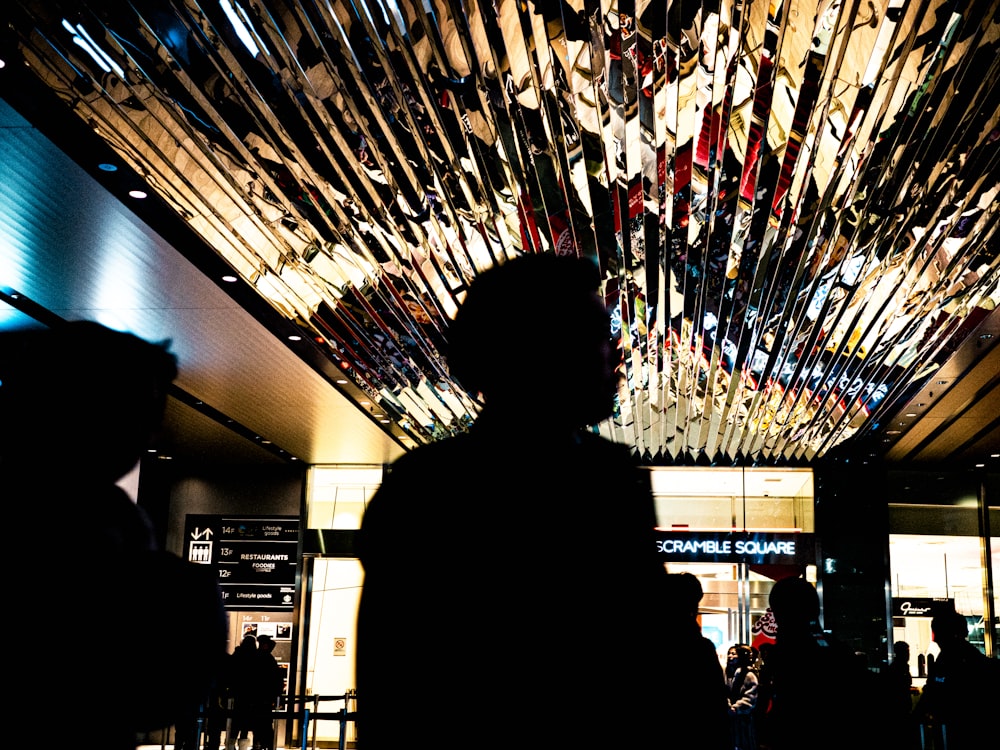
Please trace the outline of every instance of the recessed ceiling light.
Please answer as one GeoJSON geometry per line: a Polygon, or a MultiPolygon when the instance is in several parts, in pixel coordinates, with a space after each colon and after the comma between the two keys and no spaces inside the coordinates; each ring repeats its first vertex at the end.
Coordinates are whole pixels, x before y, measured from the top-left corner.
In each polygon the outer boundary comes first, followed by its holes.
{"type": "Polygon", "coordinates": [[[910,412],[905,414],[906,417],[916,417],[917,415],[918,414],[914,412],[910,412]]]}
{"type": "Polygon", "coordinates": [[[139,190],[132,190],[127,194],[131,197],[137,199],[144,199],[148,197],[148,195],[145,191],[139,190]]]}
{"type": "Polygon", "coordinates": [[[337,383],[343,385],[343,384],[347,384],[349,382],[345,379],[341,378],[336,381],[337,383]]]}
{"type": "Polygon", "coordinates": [[[116,165],[108,163],[102,163],[97,166],[100,170],[108,172],[114,172],[118,169],[116,165]]]}
{"type": "Polygon", "coordinates": [[[224,282],[231,283],[236,282],[238,277],[234,275],[226,275],[222,277],[221,277],[224,282]]]}
{"type": "Polygon", "coordinates": [[[291,341],[298,341],[302,340],[302,336],[295,334],[293,334],[288,336],[288,340],[291,341]]]}

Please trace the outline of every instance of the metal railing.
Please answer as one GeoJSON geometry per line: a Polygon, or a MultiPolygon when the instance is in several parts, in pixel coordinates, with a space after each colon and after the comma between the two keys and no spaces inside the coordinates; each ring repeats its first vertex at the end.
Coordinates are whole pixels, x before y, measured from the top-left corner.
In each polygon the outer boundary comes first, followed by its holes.
{"type": "MultiPolygon", "coordinates": [[[[356,690],[350,689],[342,695],[315,695],[279,696],[277,706],[272,712],[273,721],[284,720],[298,723],[299,729],[298,733],[299,741],[296,747],[302,750],[316,750],[317,742],[318,722],[322,720],[331,720],[339,722],[338,750],[346,750],[348,723],[356,720],[356,690]],[[337,710],[321,710],[321,704],[340,701],[343,705],[337,710]]],[[[233,705],[231,698],[226,708],[221,711],[226,720],[224,733],[227,748],[237,744],[230,739],[233,731],[232,720],[233,705]]],[[[204,709],[198,712],[195,736],[195,746],[201,748],[205,734],[208,715],[204,709]]],[[[172,727],[165,727],[161,736],[161,749],[166,750],[172,727]]],[[[206,748],[206,750],[218,750],[215,748],[206,748]]],[[[275,726],[275,736],[277,736],[277,726],[275,726]]]]}

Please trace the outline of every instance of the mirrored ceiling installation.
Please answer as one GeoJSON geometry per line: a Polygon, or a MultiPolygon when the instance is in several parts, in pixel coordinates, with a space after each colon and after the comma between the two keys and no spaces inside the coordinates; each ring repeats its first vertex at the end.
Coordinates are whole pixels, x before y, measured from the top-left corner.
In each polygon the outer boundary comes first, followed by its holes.
{"type": "MultiPolygon", "coordinates": [[[[883,410],[928,380],[956,345],[998,302],[998,177],[1000,34],[997,0],[840,2],[531,0],[392,0],[12,2],[3,10],[17,52],[32,73],[93,129],[253,288],[305,332],[419,444],[466,429],[480,405],[451,379],[441,355],[450,317],[470,280],[485,268],[520,253],[581,254],[599,264],[623,357],[617,414],[597,429],[655,463],[811,460],[871,426],[883,410]]],[[[538,334],[558,342],[542,298],[513,301],[537,308],[538,334]]],[[[544,420],[546,393],[540,383],[536,418],[544,420]]]]}

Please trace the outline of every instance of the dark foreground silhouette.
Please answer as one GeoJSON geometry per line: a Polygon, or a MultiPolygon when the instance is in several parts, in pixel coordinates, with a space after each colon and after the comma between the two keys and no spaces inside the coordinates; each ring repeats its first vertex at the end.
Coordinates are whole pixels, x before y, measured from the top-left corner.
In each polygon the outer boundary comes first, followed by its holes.
{"type": "Polygon", "coordinates": [[[141,733],[169,726],[191,713],[204,699],[226,651],[226,621],[213,571],[158,549],[149,517],[116,484],[137,462],[161,423],[168,388],[177,371],[175,358],[164,347],[90,322],[75,322],[52,329],[0,333],[0,481],[9,530],[27,542],[26,551],[8,571],[8,580],[19,581],[11,603],[26,621],[8,665],[25,695],[18,703],[18,723],[27,730],[46,736],[54,726],[110,750],[131,750],[141,733]]]}

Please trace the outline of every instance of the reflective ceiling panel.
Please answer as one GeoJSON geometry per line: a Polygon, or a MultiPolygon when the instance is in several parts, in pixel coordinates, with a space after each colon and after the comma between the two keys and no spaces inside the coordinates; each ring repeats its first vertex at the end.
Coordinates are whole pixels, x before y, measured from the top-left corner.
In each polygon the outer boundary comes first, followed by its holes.
{"type": "MultiPolygon", "coordinates": [[[[998,235],[1000,72],[998,0],[841,2],[675,2],[404,0],[265,2],[250,0],[12,2],[4,7],[14,59],[84,121],[262,297],[319,343],[325,353],[418,444],[463,430],[475,419],[480,403],[451,379],[441,355],[449,318],[474,275],[509,256],[540,252],[580,254],[599,264],[622,353],[622,382],[616,416],[594,429],[634,448],[648,463],[810,460],[866,430],[930,379],[951,351],[1000,301],[998,235]]],[[[545,299],[511,301],[538,306],[539,335],[559,336],[545,326],[545,299]]]]}

